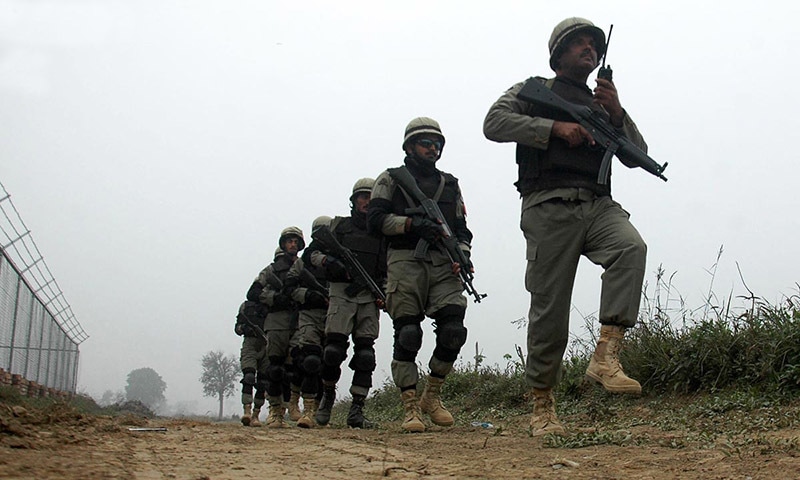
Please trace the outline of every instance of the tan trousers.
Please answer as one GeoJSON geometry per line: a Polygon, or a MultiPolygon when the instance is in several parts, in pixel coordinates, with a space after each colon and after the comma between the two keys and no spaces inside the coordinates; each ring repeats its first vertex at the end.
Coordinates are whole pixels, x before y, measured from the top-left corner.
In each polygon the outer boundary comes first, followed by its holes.
{"type": "Polygon", "coordinates": [[[616,202],[609,197],[601,197],[585,201],[555,198],[530,206],[523,200],[521,227],[527,242],[527,264],[525,284],[531,295],[528,323],[528,353],[526,365],[526,380],[532,388],[549,388],[555,386],[559,379],[562,359],[568,343],[571,298],[578,262],[582,255],[603,268],[599,318],[601,324],[631,327],[637,320],[646,261],[646,245],[629,220],[629,214],[616,202]]]}

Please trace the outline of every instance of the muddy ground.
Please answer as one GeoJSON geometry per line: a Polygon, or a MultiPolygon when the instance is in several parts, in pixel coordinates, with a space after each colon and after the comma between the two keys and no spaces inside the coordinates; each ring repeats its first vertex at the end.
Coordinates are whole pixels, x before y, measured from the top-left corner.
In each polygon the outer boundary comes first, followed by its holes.
{"type": "Polygon", "coordinates": [[[402,434],[397,423],[384,424],[376,430],[355,430],[336,426],[311,430],[248,428],[233,422],[222,423],[173,419],[147,419],[130,415],[115,417],[80,414],[66,405],[39,411],[0,404],[0,478],[25,479],[270,479],[274,478],[303,479],[316,478],[339,479],[380,478],[410,479],[471,478],[512,479],[542,478],[617,479],[707,478],[712,479],[771,479],[800,478],[800,462],[796,429],[777,430],[750,439],[708,440],[693,432],[664,432],[649,426],[634,427],[626,432],[609,432],[618,445],[598,445],[579,448],[553,448],[528,435],[524,416],[492,428],[457,426],[450,428],[434,427],[422,434],[402,434]],[[162,431],[136,431],[140,428],[166,429],[162,431]]]}

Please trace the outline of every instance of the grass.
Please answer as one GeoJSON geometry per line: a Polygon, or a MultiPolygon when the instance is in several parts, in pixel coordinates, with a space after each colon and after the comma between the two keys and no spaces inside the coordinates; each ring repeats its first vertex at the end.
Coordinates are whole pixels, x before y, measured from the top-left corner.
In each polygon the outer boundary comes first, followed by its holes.
{"type": "MultiPolygon", "coordinates": [[[[740,311],[734,311],[728,298],[722,306],[688,310],[683,307],[668,312],[662,305],[670,304],[668,284],[662,283],[656,297],[647,300],[637,326],[629,331],[621,358],[627,373],[642,382],[644,394],[640,397],[612,395],[597,386],[584,383],[583,377],[595,344],[595,338],[573,340],[565,360],[562,380],[556,389],[557,411],[562,420],[569,425],[570,434],[561,437],[545,436],[544,446],[555,448],[578,448],[596,445],[655,445],[671,448],[710,448],[718,445],[733,456],[745,451],[798,451],[800,437],[776,438],[769,433],[800,427],[800,295],[785,298],[779,305],[771,305],[753,295],[747,296],[748,306],[740,311]]],[[[477,364],[458,364],[445,383],[442,392],[443,401],[456,419],[456,425],[468,425],[474,421],[489,421],[499,429],[512,425],[525,426],[531,411],[526,396],[529,387],[525,384],[522,351],[515,356],[507,355],[505,367],[482,365],[481,358],[476,356],[477,364]]],[[[398,422],[403,416],[397,389],[388,381],[369,396],[366,411],[371,420],[398,422]]],[[[598,325],[596,319],[586,318],[588,330],[598,325]]],[[[347,405],[336,405],[346,414],[347,405]]],[[[423,389],[424,379],[417,388],[423,389]]]]}

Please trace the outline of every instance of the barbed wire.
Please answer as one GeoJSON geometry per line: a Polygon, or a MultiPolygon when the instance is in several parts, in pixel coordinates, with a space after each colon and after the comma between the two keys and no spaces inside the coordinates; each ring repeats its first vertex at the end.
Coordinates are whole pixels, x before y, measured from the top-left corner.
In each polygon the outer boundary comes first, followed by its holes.
{"type": "Polygon", "coordinates": [[[0,247],[8,259],[17,267],[23,279],[64,331],[78,345],[88,339],[88,335],[78,321],[64,294],[46,263],[28,228],[21,217],[4,185],[0,181],[0,213],[0,230],[4,238],[0,238],[0,247]]]}

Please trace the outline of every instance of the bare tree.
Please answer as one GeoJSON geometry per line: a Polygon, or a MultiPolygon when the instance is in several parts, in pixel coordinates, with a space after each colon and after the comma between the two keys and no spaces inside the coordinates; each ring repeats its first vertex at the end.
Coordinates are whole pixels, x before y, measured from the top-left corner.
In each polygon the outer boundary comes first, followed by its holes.
{"type": "Polygon", "coordinates": [[[239,363],[237,359],[233,354],[226,357],[222,351],[210,351],[203,356],[201,362],[203,370],[200,380],[203,385],[203,392],[205,396],[213,397],[216,396],[219,401],[219,408],[218,419],[221,420],[223,416],[223,402],[224,398],[234,395],[236,382],[241,374],[239,370],[239,363]]]}

